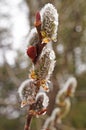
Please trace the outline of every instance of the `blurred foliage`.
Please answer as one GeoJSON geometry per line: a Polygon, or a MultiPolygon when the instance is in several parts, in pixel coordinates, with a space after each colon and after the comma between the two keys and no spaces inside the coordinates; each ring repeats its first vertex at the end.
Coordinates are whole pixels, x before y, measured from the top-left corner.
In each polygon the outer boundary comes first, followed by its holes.
{"type": "MultiPolygon", "coordinates": [[[[86,128],[86,118],[85,120],[86,115],[86,1],[84,0],[54,0],[26,0],[28,6],[30,11],[29,19],[30,21],[31,28],[33,27],[35,12],[43,7],[43,5],[49,2],[53,4],[54,4],[58,11],[59,15],[58,41],[56,45],[56,42],[53,46],[56,53],[57,62],[52,79],[54,85],[54,89],[50,92],[49,97],[50,95],[50,103],[49,110],[48,114],[50,114],[54,106],[53,104],[55,100],[55,96],[57,93],[59,86],[58,82],[60,82],[60,78],[64,81],[71,75],[77,76],[76,77],[78,81],[78,85],[76,93],[76,96],[72,102],[72,107],[70,112],[66,118],[63,122],[64,124],[77,129],[81,130],[85,130],[86,128]],[[82,69],[84,68],[79,68],[81,69],[80,73],[77,73],[80,65],[84,65],[85,66],[85,70],[83,72],[82,69]],[[81,50],[81,54],[75,54],[75,49],[78,48],[81,50]],[[77,61],[77,57],[75,56],[78,56],[80,61],[77,61]],[[77,66],[77,62],[82,63],[77,66]]],[[[20,111],[19,101],[18,96],[16,103],[12,104],[8,101],[10,100],[5,100],[11,95],[9,94],[17,95],[17,88],[23,80],[27,78],[28,76],[29,68],[29,64],[28,62],[28,67],[24,68],[21,67],[21,64],[24,58],[25,58],[23,53],[18,51],[17,50],[17,55],[18,55],[15,61],[15,66],[10,66],[7,62],[5,58],[3,66],[0,66],[0,130],[23,130],[25,116],[23,113],[25,112],[22,110],[20,111]],[[9,119],[7,108],[8,104],[10,106],[14,105],[14,109],[13,110],[10,114],[14,111],[18,111],[19,115],[18,117],[9,119]],[[1,113],[1,108],[4,108],[2,112],[1,113]],[[22,115],[24,116],[22,119],[22,115]]],[[[10,35],[8,28],[7,30],[0,28],[0,50],[3,50],[4,54],[6,49],[11,48],[9,44],[3,43],[4,38],[6,38],[10,35]],[[3,34],[6,33],[5,35],[3,34]]],[[[45,117],[38,119],[34,118],[32,121],[32,130],[36,130],[35,129],[39,130],[41,126],[41,124],[45,121],[46,117],[45,117]]],[[[1,20],[2,16],[0,16],[1,20]]],[[[5,43],[7,39],[8,40],[7,38],[5,41],[5,43]]]]}
{"type": "Polygon", "coordinates": [[[14,120],[9,119],[9,121],[6,117],[2,117],[1,115],[0,119],[1,123],[0,124],[0,129],[3,130],[13,130],[17,129],[15,130],[22,129],[22,126],[17,124],[20,124],[19,118],[17,119],[12,119],[14,120]]]}
{"type": "Polygon", "coordinates": [[[86,114],[86,106],[85,101],[75,100],[77,101],[71,102],[73,103],[72,106],[70,113],[69,111],[69,116],[65,119],[64,120],[64,124],[66,124],[70,126],[72,126],[76,128],[83,128],[81,130],[84,128],[86,128],[86,121],[84,117],[86,114]]]}

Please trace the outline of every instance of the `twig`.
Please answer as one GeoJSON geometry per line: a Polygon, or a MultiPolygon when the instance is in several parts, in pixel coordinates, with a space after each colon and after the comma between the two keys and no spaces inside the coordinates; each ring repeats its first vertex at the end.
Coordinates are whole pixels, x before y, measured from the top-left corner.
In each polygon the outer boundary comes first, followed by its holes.
{"type": "MultiPolygon", "coordinates": [[[[36,45],[37,55],[34,60],[33,63],[36,64],[40,55],[42,51],[42,50],[46,44],[47,43],[42,43],[43,37],[42,39],[41,30],[41,19],[40,14],[38,11],[36,14],[36,20],[34,24],[36,28],[38,35],[39,39],[37,44],[36,45]]],[[[34,110],[34,107],[35,103],[31,105],[30,104],[29,114],[28,112],[27,119],[25,125],[24,130],[30,130],[30,126],[32,117],[33,117],[34,113],[30,113],[30,110],[34,110]]],[[[39,115],[47,111],[45,108],[43,111],[36,113],[39,115]]],[[[38,93],[39,89],[39,85],[37,85],[36,94],[38,93]]],[[[36,80],[36,82],[37,82],[37,81],[36,80]]]]}
{"type": "Polygon", "coordinates": [[[25,125],[24,130],[30,130],[30,126],[33,115],[29,113],[28,113],[25,125]]]}

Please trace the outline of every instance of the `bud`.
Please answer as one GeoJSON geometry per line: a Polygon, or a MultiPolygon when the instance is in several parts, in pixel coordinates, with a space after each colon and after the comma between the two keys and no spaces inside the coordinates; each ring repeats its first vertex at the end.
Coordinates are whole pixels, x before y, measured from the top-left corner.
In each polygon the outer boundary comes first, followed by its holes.
{"type": "Polygon", "coordinates": [[[43,92],[39,92],[36,97],[36,101],[37,101],[42,98],[43,98],[42,104],[43,108],[46,108],[48,106],[49,100],[48,96],[46,95],[47,94],[43,92]]]}
{"type": "Polygon", "coordinates": [[[37,63],[36,64],[34,70],[36,73],[38,79],[43,80],[45,79],[45,81],[49,80],[52,73],[54,69],[55,63],[56,62],[55,59],[55,55],[54,51],[45,47],[44,47],[40,56],[37,63]]]}
{"type": "Polygon", "coordinates": [[[36,46],[29,46],[29,48],[27,50],[27,54],[32,60],[33,62],[34,60],[37,55],[37,53],[36,46]]]}
{"type": "Polygon", "coordinates": [[[57,11],[53,5],[49,3],[45,5],[40,12],[42,21],[42,25],[41,29],[42,33],[41,31],[43,37],[45,38],[46,37],[52,38],[50,39],[55,42],[56,42],[57,38],[57,34],[58,24],[58,15],[57,11]]]}
{"type": "Polygon", "coordinates": [[[77,81],[75,77],[70,77],[63,86],[58,92],[56,98],[56,103],[59,104],[64,105],[66,99],[72,97],[74,95],[76,88],[77,85],[77,81]]]}
{"type": "Polygon", "coordinates": [[[34,81],[32,79],[28,79],[24,81],[20,86],[18,90],[19,95],[21,100],[21,107],[22,107],[33,104],[35,102],[36,90],[36,86],[34,85],[34,81]]]}
{"type": "Polygon", "coordinates": [[[45,94],[47,93],[42,92],[38,92],[40,93],[37,93],[36,97],[36,101],[33,105],[33,109],[30,111],[29,112],[33,115],[37,116],[38,115],[44,115],[46,113],[48,104],[49,103],[49,99],[47,95],[45,94]]]}
{"type": "Polygon", "coordinates": [[[68,86],[67,89],[67,96],[71,97],[74,96],[75,91],[77,86],[77,81],[75,77],[70,77],[67,81],[66,85],[68,86]]]}
{"type": "Polygon", "coordinates": [[[36,22],[41,21],[40,13],[38,11],[36,14],[36,22]]]}
{"type": "Polygon", "coordinates": [[[36,13],[36,20],[34,24],[36,25],[34,26],[38,26],[41,25],[41,17],[39,11],[36,13]]]}

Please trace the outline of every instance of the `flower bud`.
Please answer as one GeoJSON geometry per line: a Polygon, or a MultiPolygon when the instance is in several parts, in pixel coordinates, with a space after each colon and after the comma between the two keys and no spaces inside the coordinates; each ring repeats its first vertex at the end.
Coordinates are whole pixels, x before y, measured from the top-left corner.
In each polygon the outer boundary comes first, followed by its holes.
{"type": "Polygon", "coordinates": [[[57,34],[58,24],[58,15],[57,11],[53,5],[49,3],[45,5],[40,12],[42,21],[41,33],[44,35],[41,35],[45,38],[46,37],[51,38],[52,41],[56,42],[57,38],[57,34]]]}
{"type": "Polygon", "coordinates": [[[35,26],[37,26],[41,25],[41,17],[39,11],[36,13],[36,17],[35,26]]]}
{"type": "Polygon", "coordinates": [[[33,62],[34,60],[37,55],[37,53],[36,46],[29,46],[29,48],[27,50],[27,54],[32,60],[33,62]]]}

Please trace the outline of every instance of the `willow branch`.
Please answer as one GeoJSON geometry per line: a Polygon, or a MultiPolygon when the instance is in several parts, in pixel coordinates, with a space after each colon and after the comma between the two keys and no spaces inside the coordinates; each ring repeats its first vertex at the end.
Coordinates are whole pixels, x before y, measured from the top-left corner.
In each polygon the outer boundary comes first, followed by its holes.
{"type": "Polygon", "coordinates": [[[30,126],[32,118],[32,116],[33,115],[29,114],[28,113],[27,118],[25,125],[24,130],[30,130],[30,126]]]}

